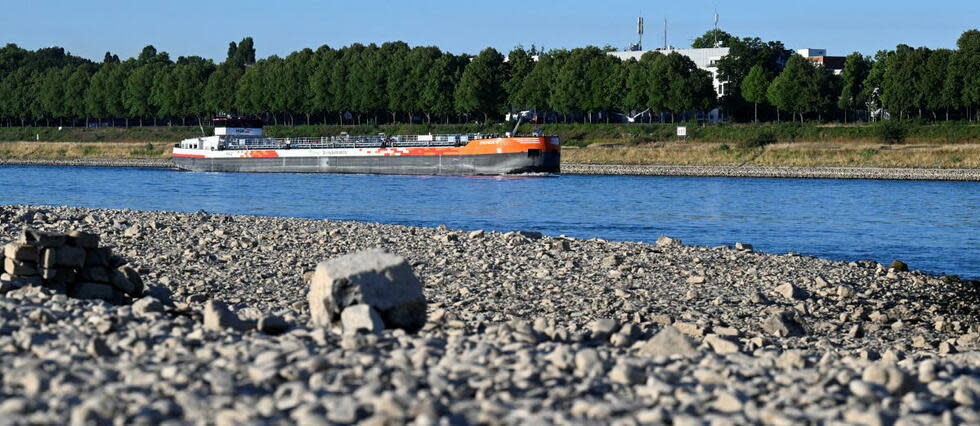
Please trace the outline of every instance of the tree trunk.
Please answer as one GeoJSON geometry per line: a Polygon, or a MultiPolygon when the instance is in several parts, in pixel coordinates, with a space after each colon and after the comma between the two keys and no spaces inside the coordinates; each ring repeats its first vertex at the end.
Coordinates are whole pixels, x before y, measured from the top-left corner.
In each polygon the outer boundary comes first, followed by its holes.
{"type": "Polygon", "coordinates": [[[758,123],[758,102],[755,102],[754,105],[754,122],[757,123],[758,123]]]}

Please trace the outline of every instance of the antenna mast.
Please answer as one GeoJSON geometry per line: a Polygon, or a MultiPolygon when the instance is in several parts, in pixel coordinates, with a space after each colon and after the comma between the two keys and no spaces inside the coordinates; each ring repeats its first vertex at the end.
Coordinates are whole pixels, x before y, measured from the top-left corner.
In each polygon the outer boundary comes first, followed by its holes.
{"type": "Polygon", "coordinates": [[[668,28],[668,22],[666,16],[664,19],[664,50],[667,50],[669,45],[668,44],[667,32],[668,28]]]}
{"type": "Polygon", "coordinates": [[[714,17],[714,40],[713,47],[719,47],[718,41],[719,31],[718,29],[719,15],[716,7],[714,17]]]}
{"type": "Polygon", "coordinates": [[[637,51],[641,51],[643,50],[642,46],[644,31],[644,18],[639,16],[638,21],[638,31],[639,41],[637,47],[638,47],[637,51]]]}

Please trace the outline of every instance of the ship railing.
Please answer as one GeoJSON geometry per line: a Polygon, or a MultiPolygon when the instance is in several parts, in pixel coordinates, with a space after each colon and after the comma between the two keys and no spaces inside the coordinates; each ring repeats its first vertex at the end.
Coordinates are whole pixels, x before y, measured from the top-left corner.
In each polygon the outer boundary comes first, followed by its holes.
{"type": "Polygon", "coordinates": [[[275,149],[325,149],[350,148],[416,147],[443,147],[462,146],[473,140],[493,138],[497,135],[485,135],[476,133],[476,134],[415,135],[398,135],[389,137],[381,136],[350,136],[346,135],[323,137],[306,137],[284,138],[258,137],[224,137],[219,144],[219,150],[252,150],[275,149]]]}

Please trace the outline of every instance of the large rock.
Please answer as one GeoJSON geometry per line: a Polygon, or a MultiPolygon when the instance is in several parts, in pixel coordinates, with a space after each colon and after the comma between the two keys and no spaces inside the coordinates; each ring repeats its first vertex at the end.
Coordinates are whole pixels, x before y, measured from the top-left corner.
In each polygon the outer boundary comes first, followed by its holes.
{"type": "Polygon", "coordinates": [[[656,245],[658,247],[678,247],[683,245],[681,240],[663,235],[662,235],[657,238],[656,245]]]}
{"type": "Polygon", "coordinates": [[[25,229],[21,238],[23,242],[42,248],[50,248],[63,246],[66,242],[67,238],[66,234],[55,232],[47,232],[30,229],[25,229]]]}
{"type": "Polygon", "coordinates": [[[204,308],[203,317],[203,324],[206,329],[217,332],[230,331],[244,331],[248,330],[248,323],[242,320],[223,303],[209,299],[204,308]]]}
{"type": "Polygon", "coordinates": [[[82,268],[85,264],[86,251],[83,248],[68,246],[55,249],[56,255],[56,264],[62,266],[76,268],[82,268]]]}
{"type": "Polygon", "coordinates": [[[39,251],[35,246],[24,243],[18,243],[14,242],[6,245],[4,248],[4,257],[16,260],[37,263],[39,260],[39,251]]]}
{"type": "Polygon", "coordinates": [[[379,313],[369,305],[362,304],[346,307],[341,314],[341,320],[344,332],[351,333],[362,331],[373,333],[380,333],[384,328],[384,323],[379,313]]]}
{"type": "Polygon", "coordinates": [[[381,317],[386,328],[401,328],[411,332],[416,331],[424,325],[426,317],[426,303],[421,284],[404,258],[387,253],[380,249],[373,249],[344,256],[319,263],[312,278],[308,298],[312,319],[315,325],[328,326],[337,322],[345,308],[359,304],[367,305],[375,309],[381,317]]]}
{"type": "Polygon", "coordinates": [[[697,349],[690,339],[679,331],[675,327],[667,325],[661,331],[648,341],[641,347],[640,352],[645,355],[654,356],[689,355],[697,353],[697,349]]]}
{"type": "Polygon", "coordinates": [[[109,277],[110,283],[115,287],[132,297],[138,297],[142,296],[144,289],[144,285],[140,276],[133,268],[127,266],[123,266],[110,272],[109,277]]]}
{"type": "Polygon", "coordinates": [[[98,247],[101,238],[98,235],[75,230],[68,232],[68,243],[75,246],[86,249],[93,249],[98,247]]]}
{"type": "Polygon", "coordinates": [[[4,269],[8,274],[22,276],[31,276],[38,275],[39,272],[36,264],[29,263],[12,259],[13,258],[4,258],[4,269]]]}
{"type": "Polygon", "coordinates": [[[767,319],[762,322],[762,329],[770,334],[780,337],[795,336],[801,336],[805,334],[804,330],[789,312],[772,313],[767,319]]]}
{"type": "Polygon", "coordinates": [[[84,282],[75,284],[71,295],[76,298],[81,299],[97,299],[106,301],[112,303],[118,303],[120,298],[111,286],[105,284],[95,283],[84,282]]]}

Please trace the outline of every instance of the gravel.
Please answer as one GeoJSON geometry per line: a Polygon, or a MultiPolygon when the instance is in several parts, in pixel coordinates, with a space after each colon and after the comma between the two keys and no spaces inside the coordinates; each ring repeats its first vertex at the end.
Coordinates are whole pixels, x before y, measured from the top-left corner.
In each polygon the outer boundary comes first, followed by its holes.
{"type": "Polygon", "coordinates": [[[561,174],[598,175],[672,176],[709,177],[795,178],[838,179],[907,180],[966,181],[980,181],[980,169],[895,168],[849,167],[781,167],[744,165],[734,166],[690,166],[668,165],[619,165],[562,163],[561,174]]]}
{"type": "Polygon", "coordinates": [[[130,167],[153,168],[174,168],[175,164],[173,160],[169,159],[136,159],[114,158],[93,158],[91,159],[0,159],[0,165],[67,166],[94,167],[130,167]]]}
{"type": "Polygon", "coordinates": [[[976,283],[903,271],[868,261],[846,263],[791,254],[777,255],[725,247],[691,247],[667,238],[660,245],[547,237],[531,233],[477,232],[338,221],[57,207],[0,206],[0,242],[12,241],[26,226],[42,230],[80,230],[101,236],[101,243],[127,259],[146,286],[145,296],[128,306],[76,299],[31,286],[7,291],[0,299],[0,423],[200,423],[537,424],[746,423],[977,424],[980,420],[980,291],[976,283]],[[366,310],[371,330],[345,331],[343,321],[314,327],[308,303],[311,274],[319,263],[375,247],[404,258],[421,284],[426,303],[426,322],[418,332],[386,328],[366,310]]]}

